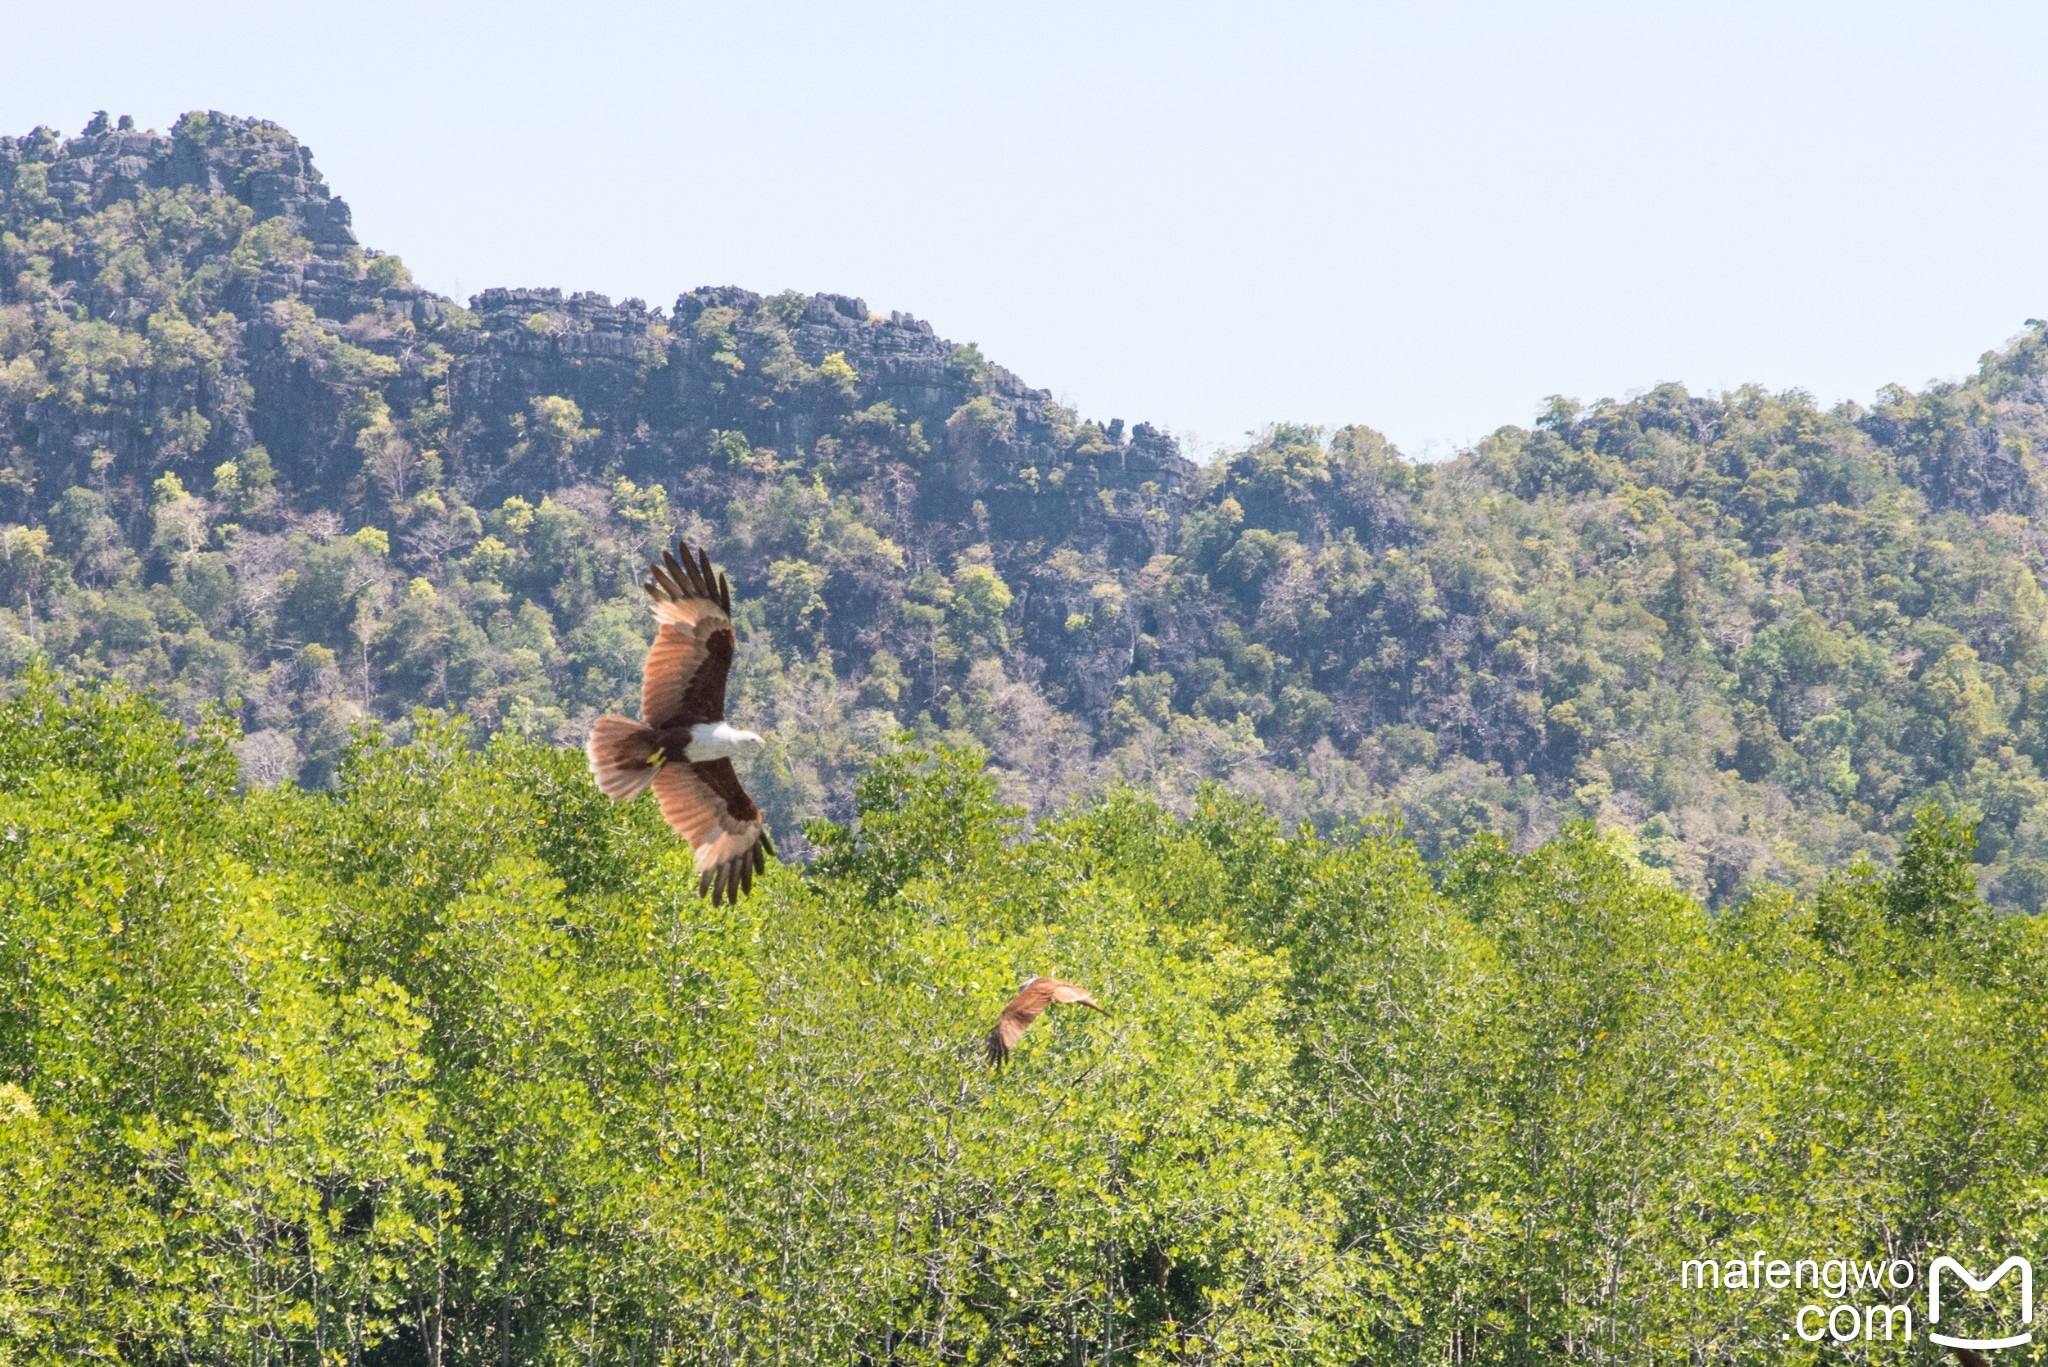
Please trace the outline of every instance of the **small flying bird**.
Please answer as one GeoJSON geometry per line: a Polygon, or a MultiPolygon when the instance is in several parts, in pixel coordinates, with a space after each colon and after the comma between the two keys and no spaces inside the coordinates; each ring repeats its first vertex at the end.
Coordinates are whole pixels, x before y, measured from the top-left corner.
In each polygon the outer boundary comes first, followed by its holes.
{"type": "Polygon", "coordinates": [[[1105,1015],[1111,1014],[1099,1005],[1088,991],[1072,983],[1033,975],[1027,979],[1020,990],[1005,1007],[986,1040],[986,1057],[991,1065],[999,1069],[1007,1059],[1012,1049],[1031,1024],[1053,1003],[1082,1005],[1105,1015]]]}
{"type": "Polygon", "coordinates": [[[652,786],[665,821],[692,844],[700,897],[709,894],[713,905],[736,903],[775,852],[760,814],[737,777],[732,761],[764,743],[759,733],[734,728],[724,721],[727,678],[735,648],[729,581],[722,572],[714,574],[707,554],[679,542],[676,552],[665,552],[643,585],[659,624],[643,667],[642,723],[612,714],[597,719],[585,748],[598,790],[615,801],[627,801],[652,786]]]}

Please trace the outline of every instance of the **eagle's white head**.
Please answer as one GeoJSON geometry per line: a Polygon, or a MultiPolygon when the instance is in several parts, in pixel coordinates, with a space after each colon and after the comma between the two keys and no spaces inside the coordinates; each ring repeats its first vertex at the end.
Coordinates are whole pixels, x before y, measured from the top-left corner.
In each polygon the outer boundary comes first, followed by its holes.
{"type": "Polygon", "coordinates": [[[691,738],[685,757],[692,762],[706,762],[722,758],[740,757],[750,753],[765,743],[765,738],[757,732],[735,728],[721,721],[714,723],[699,723],[691,728],[691,738]]]}

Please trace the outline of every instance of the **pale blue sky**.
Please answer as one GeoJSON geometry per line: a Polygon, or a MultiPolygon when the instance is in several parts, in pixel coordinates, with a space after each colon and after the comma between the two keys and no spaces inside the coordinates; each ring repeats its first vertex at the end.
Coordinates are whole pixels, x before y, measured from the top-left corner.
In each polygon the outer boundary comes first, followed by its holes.
{"type": "Polygon", "coordinates": [[[1505,422],[1530,422],[1544,395],[1620,396],[1672,378],[1702,390],[1752,381],[1835,399],[1962,374],[2030,317],[2047,315],[2048,5],[1823,4],[1066,5],[159,4],[8,7],[0,131],[78,130],[98,107],[162,129],[193,106],[275,118],[310,145],[366,244],[400,253],[428,287],[465,296],[489,285],[559,285],[664,303],[699,283],[836,291],[917,314],[1097,417],[1149,420],[1214,447],[1272,420],[1375,424],[1415,455],[1442,455],[1505,422]]]}

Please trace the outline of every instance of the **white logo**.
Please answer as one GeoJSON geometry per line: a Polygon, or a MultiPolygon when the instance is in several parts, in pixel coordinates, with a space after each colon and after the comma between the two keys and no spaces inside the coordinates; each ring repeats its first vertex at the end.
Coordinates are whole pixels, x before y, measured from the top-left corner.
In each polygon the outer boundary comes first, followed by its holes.
{"type": "Polygon", "coordinates": [[[1945,1268],[1953,1271],[1973,1291],[1986,1292],[2016,1267],[2019,1271],[2020,1293],[2020,1322],[2022,1326],[2030,1324],[2032,1317],[2032,1269],[2029,1260],[2016,1256],[2009,1258],[1987,1277],[1980,1280],[1953,1258],[1942,1256],[1934,1261],[1928,1275],[1928,1317],[1930,1342],[1946,1347],[1979,1350],[1992,1350],[2027,1345],[2032,1337],[2030,1329],[2009,1337],[1989,1339],[1958,1338],[1932,1332],[1931,1326],[1940,1321],[1941,1274],[1945,1268]]]}

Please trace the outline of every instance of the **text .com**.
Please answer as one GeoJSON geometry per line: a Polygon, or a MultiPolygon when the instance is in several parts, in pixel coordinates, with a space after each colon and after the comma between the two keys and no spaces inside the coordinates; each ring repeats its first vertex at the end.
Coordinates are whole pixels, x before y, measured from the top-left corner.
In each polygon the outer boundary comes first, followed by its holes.
{"type": "Polygon", "coordinates": [[[1819,1298],[1788,1306],[1789,1327],[1783,1337],[1815,1342],[1913,1340],[1917,1313],[1931,1343],[1985,1351],[2022,1346],[2032,1340],[2032,1267],[2026,1258],[2009,1257],[1981,1277],[1952,1256],[1935,1257],[1924,1280],[1916,1263],[1905,1260],[1778,1259],[1758,1250],[1748,1258],[1686,1260],[1680,1267],[1680,1288],[1696,1292],[1774,1293],[1812,1292],[1819,1298]],[[1989,1293],[2002,1286],[2011,1286],[2002,1309],[1985,1301],[1960,1306],[1956,1297],[1965,1292],[1989,1293]]]}

